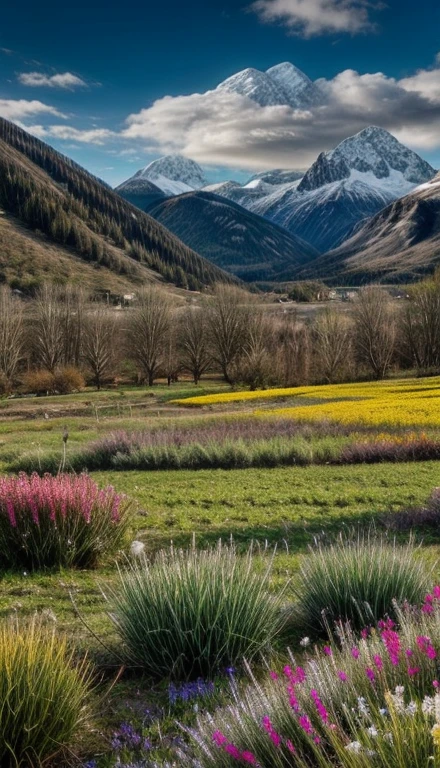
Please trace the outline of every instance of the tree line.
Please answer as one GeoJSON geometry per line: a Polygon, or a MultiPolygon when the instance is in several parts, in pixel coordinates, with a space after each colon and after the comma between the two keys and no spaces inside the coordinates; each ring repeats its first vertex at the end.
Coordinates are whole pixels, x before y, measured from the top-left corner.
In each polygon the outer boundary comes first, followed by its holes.
{"type": "Polygon", "coordinates": [[[183,374],[191,376],[196,385],[206,373],[221,374],[227,382],[255,389],[271,386],[287,386],[366,379],[382,379],[392,371],[415,369],[420,375],[440,372],[440,276],[436,275],[414,286],[405,300],[394,302],[383,288],[376,286],[362,288],[350,307],[330,303],[307,322],[299,319],[295,309],[270,309],[260,298],[232,285],[217,284],[212,291],[179,305],[163,287],[153,284],[141,289],[132,308],[118,311],[101,301],[93,301],[79,288],[44,284],[33,299],[24,301],[3,285],[0,290],[0,381],[3,391],[68,391],[82,386],[85,380],[99,388],[118,381],[130,381],[151,386],[161,377],[171,383],[183,374]]]}

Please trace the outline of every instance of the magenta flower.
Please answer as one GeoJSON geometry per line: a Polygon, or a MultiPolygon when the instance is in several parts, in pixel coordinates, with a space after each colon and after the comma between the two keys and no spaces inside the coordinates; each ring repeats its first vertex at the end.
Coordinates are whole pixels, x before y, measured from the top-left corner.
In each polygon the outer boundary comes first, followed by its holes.
{"type": "Polygon", "coordinates": [[[300,726],[304,732],[308,735],[313,735],[313,728],[310,720],[307,715],[303,715],[299,717],[298,721],[300,726]]]}
{"type": "Polygon", "coordinates": [[[321,719],[324,723],[328,723],[329,717],[328,713],[324,705],[319,697],[318,692],[313,688],[310,693],[311,697],[315,704],[318,713],[321,719]]]}
{"type": "Polygon", "coordinates": [[[324,646],[323,651],[327,656],[332,656],[332,650],[330,646],[324,646]]]}
{"type": "Polygon", "coordinates": [[[373,683],[375,682],[375,675],[374,670],[370,668],[366,668],[365,673],[366,671],[366,675],[372,684],[373,683]]]}
{"type": "Polygon", "coordinates": [[[360,652],[358,648],[354,647],[351,650],[351,654],[353,658],[357,660],[360,656],[360,652]]]}
{"type": "Polygon", "coordinates": [[[408,674],[411,678],[412,677],[416,675],[420,672],[420,667],[409,667],[408,670],[408,674]]]}
{"type": "Polygon", "coordinates": [[[373,658],[374,663],[376,667],[379,671],[383,669],[383,663],[382,659],[380,655],[375,655],[373,658]]]}
{"type": "Polygon", "coordinates": [[[348,678],[347,674],[343,671],[339,671],[338,674],[339,679],[343,682],[345,682],[349,679],[348,678]]]}

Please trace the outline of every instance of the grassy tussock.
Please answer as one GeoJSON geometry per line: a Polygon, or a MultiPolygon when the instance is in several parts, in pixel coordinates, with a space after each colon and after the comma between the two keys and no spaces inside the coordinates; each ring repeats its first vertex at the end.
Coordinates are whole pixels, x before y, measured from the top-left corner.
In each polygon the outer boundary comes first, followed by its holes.
{"type": "Polygon", "coordinates": [[[205,550],[163,550],[152,563],[144,557],[121,570],[118,587],[111,591],[112,617],[131,661],[156,677],[188,678],[212,674],[230,665],[240,664],[244,658],[255,660],[270,652],[283,628],[282,608],[283,590],[272,596],[268,591],[272,560],[263,574],[256,569],[251,549],[245,557],[237,555],[232,545],[226,546],[219,543],[217,547],[205,550]]]}
{"type": "Polygon", "coordinates": [[[37,618],[29,624],[21,624],[16,621],[3,621],[0,626],[0,763],[3,768],[16,768],[20,766],[38,766],[70,746],[89,716],[89,707],[91,691],[91,670],[85,661],[75,667],[72,652],[68,650],[67,638],[56,637],[55,631],[47,628],[37,618]]]}

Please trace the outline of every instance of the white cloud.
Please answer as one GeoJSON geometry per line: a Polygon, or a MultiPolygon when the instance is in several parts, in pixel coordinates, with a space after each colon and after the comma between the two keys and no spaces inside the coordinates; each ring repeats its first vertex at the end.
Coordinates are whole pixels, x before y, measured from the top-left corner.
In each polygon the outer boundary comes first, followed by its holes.
{"type": "Polygon", "coordinates": [[[257,0],[249,7],[265,22],[279,22],[288,27],[291,32],[307,37],[329,33],[341,33],[346,32],[355,34],[373,30],[374,26],[370,19],[369,11],[373,6],[377,9],[383,7],[382,4],[374,6],[367,0],[257,0]]]}
{"type": "Polygon", "coordinates": [[[385,128],[416,150],[440,148],[440,65],[432,69],[419,71],[414,75],[399,81],[382,73],[360,74],[352,69],[342,72],[333,79],[316,81],[323,94],[322,104],[306,112],[282,106],[262,107],[246,97],[220,90],[186,96],[161,98],[150,107],[129,116],[120,137],[136,142],[137,148],[163,153],[179,152],[202,163],[252,170],[275,167],[307,168],[320,152],[332,148],[343,139],[370,125],[378,125],[385,128]]]}
{"type": "Polygon", "coordinates": [[[49,114],[61,118],[67,117],[57,109],[38,100],[27,100],[21,99],[17,100],[5,99],[0,99],[0,116],[9,120],[18,121],[41,114],[49,114]]]}
{"type": "Polygon", "coordinates": [[[73,90],[78,87],[88,87],[85,81],[73,74],[69,72],[57,74],[50,76],[37,72],[29,72],[27,73],[21,73],[18,75],[18,79],[21,84],[32,87],[41,87],[60,88],[66,90],[73,90]]]}
{"type": "Polygon", "coordinates": [[[118,135],[112,131],[107,129],[88,129],[82,130],[70,126],[60,125],[54,125],[46,128],[46,136],[64,140],[74,141],[82,143],[98,145],[103,145],[118,135]]]}

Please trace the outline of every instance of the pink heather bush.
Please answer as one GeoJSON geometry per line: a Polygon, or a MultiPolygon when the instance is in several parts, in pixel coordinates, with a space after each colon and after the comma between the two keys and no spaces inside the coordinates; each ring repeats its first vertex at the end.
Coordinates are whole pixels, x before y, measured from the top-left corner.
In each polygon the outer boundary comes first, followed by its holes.
{"type": "Polygon", "coordinates": [[[93,568],[102,556],[114,552],[121,545],[129,524],[131,505],[125,497],[117,494],[111,486],[101,490],[87,474],[77,475],[39,476],[35,473],[29,476],[21,472],[19,476],[0,477],[0,556],[3,567],[26,569],[61,567],[93,568]]]}
{"type": "Polygon", "coordinates": [[[440,647],[440,587],[435,587],[426,597],[422,607],[395,606],[396,623],[387,618],[361,634],[354,633],[349,627],[339,626],[329,654],[329,646],[318,648],[302,659],[302,667],[297,667],[294,657],[283,670],[272,670],[263,681],[249,670],[249,684],[232,688],[233,704],[208,716],[199,716],[197,729],[187,731],[193,740],[201,768],[230,768],[246,764],[247,755],[251,764],[266,768],[327,768],[332,765],[336,768],[408,768],[412,766],[440,766],[440,685],[437,678],[440,647]],[[233,745],[233,749],[226,750],[224,745],[233,745]]]}

